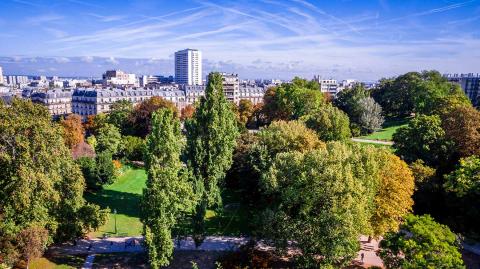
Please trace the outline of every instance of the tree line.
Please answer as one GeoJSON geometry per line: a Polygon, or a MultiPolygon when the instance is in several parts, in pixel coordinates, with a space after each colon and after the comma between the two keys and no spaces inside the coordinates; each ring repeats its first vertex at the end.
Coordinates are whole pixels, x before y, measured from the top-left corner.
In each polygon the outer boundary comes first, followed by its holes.
{"type": "Polygon", "coordinates": [[[19,234],[36,235],[30,242],[40,242],[43,247],[54,241],[70,240],[105,223],[106,211],[85,202],[82,197],[83,189],[95,190],[115,180],[117,169],[113,160],[144,161],[148,177],[141,204],[145,241],[151,266],[156,269],[169,264],[173,250],[173,238],[187,235],[180,228],[180,221],[190,220],[196,244],[200,244],[206,235],[205,220],[207,208],[222,208],[222,190],[231,189],[241,193],[242,202],[249,207],[251,235],[272,244],[280,254],[292,246],[302,251],[295,261],[297,267],[338,266],[348,265],[359,251],[358,235],[383,236],[381,255],[387,268],[422,268],[426,267],[463,268],[458,240],[450,228],[474,238],[479,233],[474,221],[478,216],[478,198],[480,131],[480,114],[470,103],[459,87],[447,81],[436,71],[414,72],[381,81],[375,89],[367,90],[360,84],[344,90],[335,99],[320,92],[318,83],[298,78],[267,90],[263,104],[255,105],[243,99],[238,105],[230,104],[223,95],[221,74],[209,74],[205,95],[198,103],[178,111],[171,102],[155,97],[134,106],[124,101],[113,104],[111,112],[90,117],[84,123],[75,114],[52,123],[45,109],[25,101],[15,100],[11,106],[1,105],[0,144],[0,161],[4,169],[0,178],[2,191],[0,249],[1,263],[10,264],[19,259],[29,260],[19,234]],[[394,135],[394,151],[352,143],[350,137],[371,133],[381,128],[384,120],[408,118],[409,124],[394,135]],[[260,132],[253,134],[248,132],[248,128],[259,128],[260,132]],[[79,152],[80,158],[73,159],[70,152],[79,152]],[[40,194],[46,198],[40,201],[31,198],[40,194]]]}

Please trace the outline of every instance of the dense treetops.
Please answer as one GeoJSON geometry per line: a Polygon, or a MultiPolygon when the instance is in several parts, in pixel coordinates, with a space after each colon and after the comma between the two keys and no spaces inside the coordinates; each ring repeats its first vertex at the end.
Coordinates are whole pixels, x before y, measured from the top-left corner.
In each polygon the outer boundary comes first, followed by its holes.
{"type": "MultiPolygon", "coordinates": [[[[60,240],[65,240],[77,237],[92,229],[99,227],[105,220],[105,214],[98,214],[100,208],[86,203],[82,196],[85,183],[81,172],[78,167],[73,161],[70,151],[65,145],[63,138],[63,130],[57,123],[53,123],[46,109],[39,105],[35,105],[28,101],[14,100],[10,108],[0,104],[0,168],[0,213],[0,245],[9,246],[6,250],[2,249],[1,256],[16,257],[16,253],[23,252],[21,242],[17,241],[19,233],[30,227],[47,230],[49,242],[53,239],[60,240]]],[[[15,262],[15,257],[9,261],[15,262]]]]}
{"type": "Polygon", "coordinates": [[[402,224],[398,233],[387,233],[380,244],[381,248],[380,255],[387,268],[465,268],[462,259],[461,254],[458,250],[459,244],[455,234],[451,232],[447,226],[439,224],[428,215],[422,216],[408,215],[402,224]]]}

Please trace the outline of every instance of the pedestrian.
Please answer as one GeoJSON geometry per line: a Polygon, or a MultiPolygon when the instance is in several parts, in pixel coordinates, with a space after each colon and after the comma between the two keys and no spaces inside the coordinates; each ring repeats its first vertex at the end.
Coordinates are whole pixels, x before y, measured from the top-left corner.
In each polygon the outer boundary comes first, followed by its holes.
{"type": "Polygon", "coordinates": [[[361,261],[363,264],[364,260],[364,254],[362,251],[361,256],[361,261]]]}

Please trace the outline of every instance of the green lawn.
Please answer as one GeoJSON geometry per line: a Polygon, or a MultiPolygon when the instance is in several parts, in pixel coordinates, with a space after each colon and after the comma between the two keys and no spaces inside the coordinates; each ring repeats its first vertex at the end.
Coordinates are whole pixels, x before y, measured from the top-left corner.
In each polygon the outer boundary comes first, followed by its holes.
{"type": "Polygon", "coordinates": [[[405,118],[407,119],[396,119],[386,120],[384,124],[382,129],[369,135],[358,137],[363,139],[374,140],[391,141],[394,133],[396,132],[398,128],[402,127],[407,125],[410,120],[410,118],[405,118]]]}
{"type": "Polygon", "coordinates": [[[110,208],[112,211],[106,224],[97,231],[93,232],[93,236],[101,236],[104,234],[114,235],[115,231],[115,218],[113,212],[115,208],[117,212],[116,216],[118,236],[127,236],[140,235],[142,231],[142,225],[139,219],[140,215],[140,209],[139,204],[141,197],[143,188],[145,187],[146,177],[146,172],[142,169],[130,168],[126,168],[116,181],[115,183],[105,186],[103,190],[95,193],[86,193],[85,197],[88,201],[99,205],[103,208],[110,208]]]}
{"type": "MultiPolygon", "coordinates": [[[[85,197],[87,201],[100,205],[103,208],[110,208],[112,212],[109,216],[108,222],[90,235],[100,237],[106,234],[112,236],[134,236],[142,234],[142,224],[139,219],[140,215],[140,209],[139,204],[146,179],[146,172],[142,169],[130,168],[126,168],[120,177],[113,184],[105,186],[104,189],[94,193],[86,193],[85,197]],[[117,229],[118,233],[115,235],[115,220],[113,212],[116,208],[117,229]]],[[[249,213],[246,207],[239,202],[240,200],[237,193],[226,191],[222,194],[224,209],[208,210],[206,218],[207,235],[240,235],[249,233],[248,220],[249,213]]],[[[179,227],[184,235],[192,233],[191,226],[191,221],[187,218],[179,227]]]]}
{"type": "MultiPolygon", "coordinates": [[[[86,255],[80,255],[76,256],[72,255],[59,255],[47,254],[43,257],[34,259],[30,263],[30,269],[69,269],[80,268],[84,263],[86,255]]],[[[19,266],[22,268],[27,266],[19,266]]]]}

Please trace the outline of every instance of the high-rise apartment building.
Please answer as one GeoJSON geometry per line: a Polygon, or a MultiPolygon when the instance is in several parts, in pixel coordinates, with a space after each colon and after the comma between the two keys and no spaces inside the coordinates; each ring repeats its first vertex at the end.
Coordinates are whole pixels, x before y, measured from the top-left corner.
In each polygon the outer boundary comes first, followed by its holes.
{"type": "Polygon", "coordinates": [[[179,84],[194,85],[202,85],[202,56],[200,51],[195,49],[186,49],[179,51],[175,52],[175,82],[179,84]]]}
{"type": "Polygon", "coordinates": [[[448,81],[459,84],[465,93],[471,101],[473,105],[480,107],[480,75],[478,74],[468,73],[470,74],[448,74],[444,75],[448,81]]]}

